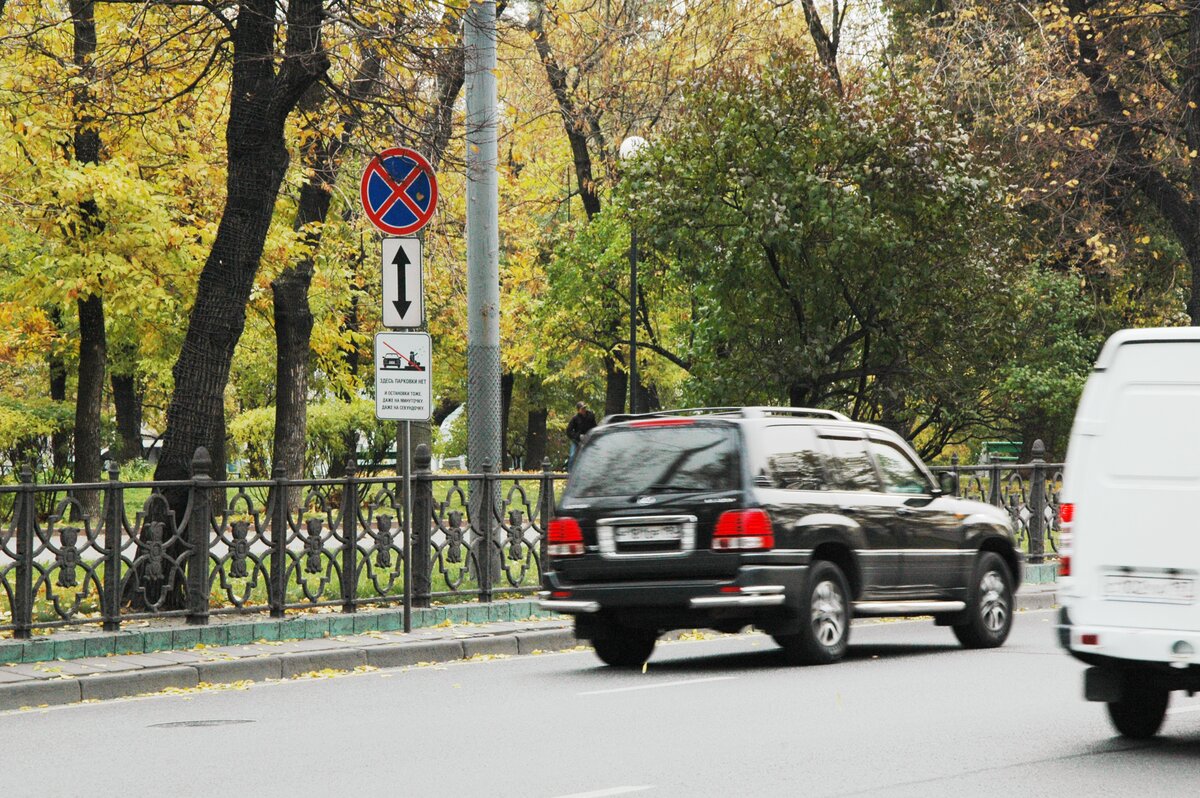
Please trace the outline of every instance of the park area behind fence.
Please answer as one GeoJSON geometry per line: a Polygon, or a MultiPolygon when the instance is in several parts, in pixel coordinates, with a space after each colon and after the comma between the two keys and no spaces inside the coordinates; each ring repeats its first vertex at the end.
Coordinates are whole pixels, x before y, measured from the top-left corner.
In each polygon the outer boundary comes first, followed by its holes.
{"type": "MultiPolygon", "coordinates": [[[[277,473],[274,479],[213,481],[212,465],[203,449],[196,452],[190,481],[122,482],[114,467],[105,482],[90,484],[35,484],[30,468],[22,468],[20,484],[0,486],[0,633],[28,639],[35,630],[98,623],[107,631],[118,631],[123,622],[156,617],[184,617],[189,624],[205,625],[213,615],[267,612],[278,619],[290,611],[321,608],[349,613],[377,605],[403,605],[406,629],[413,609],[443,603],[511,598],[537,591],[546,544],[545,528],[567,477],[544,464],[541,473],[432,474],[427,448],[416,450],[411,499],[413,525],[407,520],[402,480],[395,476],[359,477],[352,462],[344,478],[290,480],[277,473]]],[[[957,494],[1003,507],[1013,520],[1020,546],[1036,564],[1057,551],[1062,464],[1042,463],[1037,442],[1032,463],[934,467],[954,474],[957,494]]]]}

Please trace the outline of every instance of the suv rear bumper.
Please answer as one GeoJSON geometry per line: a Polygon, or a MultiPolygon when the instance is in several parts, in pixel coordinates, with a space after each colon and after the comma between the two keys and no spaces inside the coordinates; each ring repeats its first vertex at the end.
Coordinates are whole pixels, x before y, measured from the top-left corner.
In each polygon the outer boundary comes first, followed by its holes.
{"type": "Polygon", "coordinates": [[[653,620],[665,628],[706,627],[741,618],[750,623],[759,619],[782,618],[788,614],[787,608],[798,606],[797,598],[809,566],[765,566],[743,568],[733,579],[698,579],[673,581],[564,584],[556,572],[550,571],[545,574],[545,590],[538,594],[542,609],[561,613],[584,616],[600,614],[619,616],[628,620],[653,620]]]}
{"type": "MultiPolygon", "coordinates": [[[[690,596],[687,600],[688,607],[694,609],[782,606],[786,602],[785,585],[762,585],[742,588],[739,593],[725,593],[717,595],[700,595],[690,596]]],[[[601,603],[597,600],[580,600],[550,599],[551,591],[541,591],[539,595],[539,603],[542,609],[568,614],[588,614],[601,611],[601,603]]]]}

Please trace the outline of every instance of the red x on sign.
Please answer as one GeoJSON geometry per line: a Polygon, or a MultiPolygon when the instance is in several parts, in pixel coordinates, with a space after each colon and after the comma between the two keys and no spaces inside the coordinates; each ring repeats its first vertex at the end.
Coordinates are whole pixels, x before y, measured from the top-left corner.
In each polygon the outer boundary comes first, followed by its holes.
{"type": "Polygon", "coordinates": [[[411,235],[426,225],[436,209],[438,191],[435,173],[427,160],[414,150],[402,147],[385,149],[371,160],[364,171],[361,183],[361,197],[365,213],[370,221],[383,232],[399,236],[411,235]]]}

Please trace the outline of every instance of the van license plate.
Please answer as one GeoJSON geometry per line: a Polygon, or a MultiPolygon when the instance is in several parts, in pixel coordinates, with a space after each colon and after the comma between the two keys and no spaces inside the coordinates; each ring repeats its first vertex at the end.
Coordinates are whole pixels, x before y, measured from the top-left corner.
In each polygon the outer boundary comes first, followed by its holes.
{"type": "Polygon", "coordinates": [[[647,525],[643,526],[616,527],[615,532],[615,539],[617,543],[632,543],[677,541],[681,539],[681,533],[679,525],[647,525]]]}
{"type": "Polygon", "coordinates": [[[1125,575],[1110,575],[1105,575],[1105,598],[1112,600],[1189,604],[1195,601],[1194,580],[1187,578],[1125,575]]]}

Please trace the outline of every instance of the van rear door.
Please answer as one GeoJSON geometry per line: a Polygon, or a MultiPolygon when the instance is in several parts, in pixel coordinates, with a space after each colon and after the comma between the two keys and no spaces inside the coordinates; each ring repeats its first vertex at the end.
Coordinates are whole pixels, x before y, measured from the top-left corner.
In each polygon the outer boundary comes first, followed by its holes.
{"type": "Polygon", "coordinates": [[[1200,340],[1139,340],[1133,336],[1106,350],[1079,406],[1068,456],[1066,498],[1074,504],[1071,593],[1081,600],[1071,611],[1076,622],[1137,628],[1200,630],[1200,612],[1195,611],[1200,583],[1200,340]]]}

